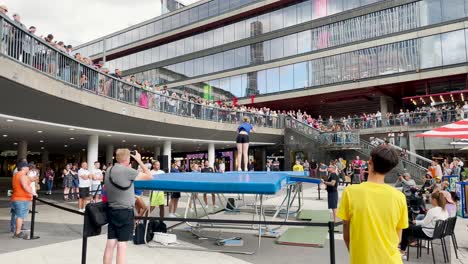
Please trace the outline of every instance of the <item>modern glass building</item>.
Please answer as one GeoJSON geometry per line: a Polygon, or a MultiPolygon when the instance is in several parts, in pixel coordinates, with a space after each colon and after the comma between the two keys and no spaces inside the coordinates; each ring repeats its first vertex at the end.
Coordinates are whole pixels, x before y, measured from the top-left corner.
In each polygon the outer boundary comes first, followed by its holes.
{"type": "Polygon", "coordinates": [[[302,1],[280,0],[204,0],[194,4],[77,47],[76,51],[97,61],[105,60],[109,70],[122,69],[125,76],[135,75],[137,79],[148,80],[153,84],[164,84],[174,91],[184,91],[215,100],[228,101],[238,97],[239,102],[281,109],[303,109],[336,112],[345,107],[354,105],[353,111],[370,110],[380,107],[390,110],[408,103],[415,104],[413,100],[405,102],[404,98],[417,95],[425,96],[457,91],[451,100],[461,100],[466,89],[468,21],[468,0],[312,0],[302,1]]]}

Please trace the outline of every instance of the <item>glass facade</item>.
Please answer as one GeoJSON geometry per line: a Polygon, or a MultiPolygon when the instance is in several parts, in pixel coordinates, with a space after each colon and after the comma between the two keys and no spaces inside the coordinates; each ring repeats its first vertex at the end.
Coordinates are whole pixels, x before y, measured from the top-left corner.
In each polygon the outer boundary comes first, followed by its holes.
{"type": "MultiPolygon", "coordinates": [[[[220,45],[251,37],[252,35],[251,26],[253,22],[259,21],[261,25],[261,29],[256,29],[261,34],[285,28],[354,8],[383,0],[374,1],[358,0],[353,0],[355,5],[343,4],[349,0],[307,0],[288,7],[271,12],[252,18],[199,34],[201,39],[206,39],[206,34],[213,34],[223,40],[220,45]]],[[[259,0],[214,0],[202,5],[165,18],[115,36],[106,39],[106,50],[110,50],[136,41],[150,37],[211,17],[233,10],[241,6],[250,4],[259,0]]],[[[103,52],[103,48],[96,50],[93,44],[76,50],[86,56],[90,56],[103,52]]],[[[206,48],[203,47],[192,49],[192,52],[201,50],[206,48]]],[[[166,45],[172,45],[175,43],[170,43],[166,45]]]]}
{"type": "MultiPolygon", "coordinates": [[[[237,9],[242,6],[251,4],[260,1],[258,0],[213,0],[206,3],[163,18],[149,23],[123,33],[107,38],[106,50],[110,50],[121,46],[166,32],[213,17],[217,16],[223,13],[237,9]]],[[[102,39],[100,49],[96,48],[95,43],[82,47],[76,51],[88,56],[98,54],[103,52],[102,39]]]]}
{"type": "MultiPolygon", "coordinates": [[[[229,96],[238,98],[247,97],[251,95],[268,94],[312,87],[343,82],[415,71],[421,69],[428,69],[441,66],[453,65],[467,62],[467,47],[468,29],[450,32],[417,39],[413,39],[341,54],[274,68],[198,83],[170,89],[183,90],[190,85],[201,87],[208,85],[212,86],[215,91],[223,90],[227,93],[218,99],[224,99],[229,96]]],[[[137,78],[152,79],[162,76],[171,78],[175,73],[169,69],[164,69],[164,74],[160,75],[153,73],[153,75],[148,72],[137,74],[137,78]]]]}
{"type": "MultiPolygon", "coordinates": [[[[182,66],[187,62],[182,62],[177,64],[166,66],[166,68],[175,72],[177,68],[183,70],[178,73],[177,78],[170,81],[177,81],[201,75],[253,65],[319,50],[331,47],[347,44],[353,42],[372,38],[416,28],[419,26],[418,11],[419,3],[414,3],[378,12],[301,32],[270,40],[246,46],[216,54],[203,57],[204,60],[212,61],[212,58],[217,56],[224,57],[224,61],[218,61],[217,67],[213,67],[200,69],[199,74],[193,74],[192,69],[185,70],[182,66]]],[[[109,62],[110,69],[117,68],[125,70],[132,68],[120,63],[120,59],[109,62]]],[[[129,57],[136,56],[144,52],[140,52],[135,54],[129,55],[129,57]]],[[[200,43],[204,42],[201,38],[200,43]]],[[[161,47],[156,47],[155,50],[161,47]]],[[[194,59],[193,62],[199,59],[194,59]]]]}

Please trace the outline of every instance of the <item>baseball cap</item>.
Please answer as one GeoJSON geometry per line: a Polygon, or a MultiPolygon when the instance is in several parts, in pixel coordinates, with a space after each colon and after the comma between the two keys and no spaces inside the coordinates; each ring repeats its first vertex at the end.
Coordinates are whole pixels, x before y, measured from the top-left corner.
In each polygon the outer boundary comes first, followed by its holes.
{"type": "Polygon", "coordinates": [[[29,167],[29,164],[26,162],[22,161],[18,163],[17,166],[18,170],[20,170],[25,167],[29,167]]]}

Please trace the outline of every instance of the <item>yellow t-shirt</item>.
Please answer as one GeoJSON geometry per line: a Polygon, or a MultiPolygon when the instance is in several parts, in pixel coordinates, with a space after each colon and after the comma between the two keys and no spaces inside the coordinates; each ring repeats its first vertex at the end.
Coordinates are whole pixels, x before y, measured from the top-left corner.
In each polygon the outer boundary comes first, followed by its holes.
{"type": "Polygon", "coordinates": [[[297,164],[293,166],[293,171],[304,171],[303,166],[301,165],[297,165],[297,164]]]}
{"type": "Polygon", "coordinates": [[[344,190],[337,214],[340,219],[350,222],[350,264],[374,264],[378,263],[395,264],[399,264],[403,262],[398,248],[399,242],[399,236],[397,230],[408,228],[408,214],[406,200],[404,194],[393,187],[385,184],[379,184],[371,182],[366,182],[361,184],[349,186],[344,190]]]}

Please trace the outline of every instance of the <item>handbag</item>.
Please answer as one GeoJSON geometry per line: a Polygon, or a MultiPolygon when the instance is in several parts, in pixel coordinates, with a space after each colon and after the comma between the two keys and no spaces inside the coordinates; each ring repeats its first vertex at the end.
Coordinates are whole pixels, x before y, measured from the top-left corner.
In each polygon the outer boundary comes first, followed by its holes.
{"type": "MultiPolygon", "coordinates": [[[[90,216],[90,218],[94,225],[98,226],[102,226],[108,224],[107,214],[108,208],[108,203],[106,202],[100,202],[96,203],[90,203],[86,205],[86,210],[90,216]]],[[[130,188],[132,183],[127,187],[122,187],[113,182],[113,180],[111,176],[112,167],[109,172],[109,179],[112,185],[121,190],[126,190],[130,188]]],[[[99,186],[95,192],[94,196],[95,198],[98,192],[101,187],[101,185],[99,185],[99,186]]]]}
{"type": "Polygon", "coordinates": [[[108,203],[106,202],[98,202],[96,203],[90,203],[86,205],[86,211],[87,211],[89,215],[91,220],[95,226],[103,226],[107,224],[108,224],[107,214],[108,208],[108,203]]]}
{"type": "MultiPolygon", "coordinates": [[[[96,203],[90,203],[86,205],[86,211],[88,211],[91,220],[95,226],[102,226],[107,224],[108,222],[107,216],[108,204],[107,202],[98,202],[96,203]]],[[[93,196],[94,200],[98,192],[101,187],[101,185],[99,185],[93,196]]]]}

